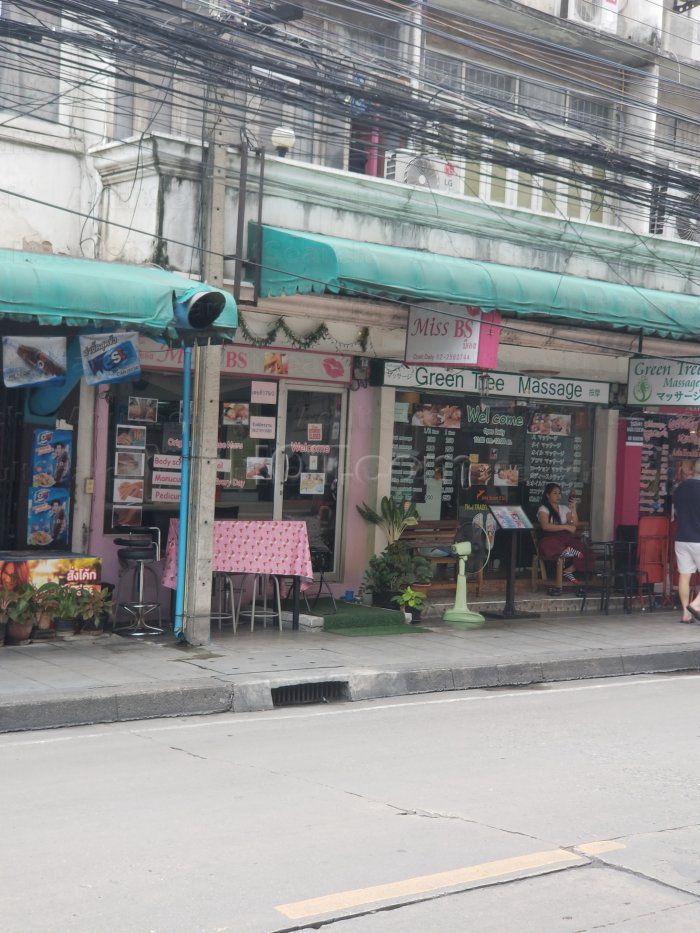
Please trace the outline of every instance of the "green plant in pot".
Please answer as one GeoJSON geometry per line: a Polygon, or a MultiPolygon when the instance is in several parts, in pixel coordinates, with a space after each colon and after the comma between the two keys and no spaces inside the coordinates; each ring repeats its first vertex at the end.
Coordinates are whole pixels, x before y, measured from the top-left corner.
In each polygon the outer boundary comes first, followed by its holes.
{"type": "Polygon", "coordinates": [[[81,630],[87,632],[93,632],[100,629],[104,619],[112,617],[112,596],[108,588],[82,587],[78,592],[78,600],[77,617],[79,621],[81,630]]]}
{"type": "Polygon", "coordinates": [[[15,596],[7,606],[7,614],[6,643],[14,645],[21,644],[29,640],[37,619],[39,608],[36,597],[36,589],[31,583],[26,583],[15,591],[15,596]]]}
{"type": "Polygon", "coordinates": [[[404,501],[399,501],[386,496],[381,499],[379,513],[365,503],[357,507],[359,514],[368,522],[381,528],[386,536],[389,547],[398,543],[405,530],[418,524],[420,517],[415,504],[404,501]]]}
{"type": "Polygon", "coordinates": [[[80,594],[79,588],[67,585],[58,585],[58,605],[55,620],[55,627],[57,632],[65,634],[74,632],[79,626],[80,594]]]}
{"type": "Polygon", "coordinates": [[[396,603],[404,612],[410,613],[413,624],[420,622],[422,610],[428,597],[424,593],[414,590],[411,586],[407,586],[399,595],[394,597],[392,601],[396,603]]]}
{"type": "Polygon", "coordinates": [[[18,599],[18,594],[13,581],[10,585],[3,585],[0,589],[0,646],[4,644],[5,640],[7,624],[9,620],[9,607],[18,599]]]}
{"type": "Polygon", "coordinates": [[[43,631],[49,631],[55,627],[55,620],[60,611],[61,607],[62,588],[58,583],[52,582],[48,582],[39,587],[36,592],[37,612],[37,627],[43,631]]]}
{"type": "Polygon", "coordinates": [[[383,497],[378,512],[365,503],[357,507],[360,515],[368,522],[381,528],[388,542],[381,554],[373,555],[370,559],[364,580],[364,586],[372,592],[372,601],[374,605],[391,608],[393,599],[414,577],[414,564],[417,559],[412,557],[407,547],[401,543],[400,539],[404,531],[418,523],[419,515],[413,503],[401,502],[389,497],[383,497]]]}

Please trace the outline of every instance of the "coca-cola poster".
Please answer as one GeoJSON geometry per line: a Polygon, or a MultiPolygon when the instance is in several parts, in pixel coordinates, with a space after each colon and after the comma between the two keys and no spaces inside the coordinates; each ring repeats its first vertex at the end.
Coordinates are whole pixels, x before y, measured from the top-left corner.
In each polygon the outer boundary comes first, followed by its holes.
{"type": "Polygon", "coordinates": [[[65,337],[56,337],[4,336],[2,340],[3,356],[3,380],[6,387],[17,388],[26,386],[54,384],[59,385],[64,384],[67,370],[67,350],[65,337]]]}

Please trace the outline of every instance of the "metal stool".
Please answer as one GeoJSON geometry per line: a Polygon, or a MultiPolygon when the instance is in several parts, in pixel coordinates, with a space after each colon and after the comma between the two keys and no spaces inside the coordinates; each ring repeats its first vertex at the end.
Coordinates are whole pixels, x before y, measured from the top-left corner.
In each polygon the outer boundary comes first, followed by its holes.
{"type": "Polygon", "coordinates": [[[237,617],[233,579],[231,574],[215,571],[213,575],[212,594],[212,602],[218,611],[212,611],[211,622],[218,621],[219,631],[221,631],[223,622],[228,622],[232,624],[234,635],[237,628],[237,617]]]}
{"type": "Polygon", "coordinates": [[[251,622],[251,632],[253,631],[256,616],[263,619],[264,627],[267,627],[267,620],[277,617],[280,631],[282,631],[282,615],[279,580],[276,576],[265,574],[253,574],[253,586],[252,601],[249,609],[241,610],[241,599],[239,598],[238,612],[236,619],[236,626],[240,616],[250,616],[251,622]],[[268,585],[271,580],[273,585],[273,597],[276,603],[276,611],[272,608],[268,610],[268,585]],[[258,589],[259,585],[262,598],[262,607],[257,603],[258,589]]]}
{"type": "Polygon", "coordinates": [[[157,591],[159,582],[157,574],[151,565],[160,559],[159,529],[143,528],[126,528],[130,535],[125,538],[115,538],[114,543],[120,547],[116,554],[124,570],[119,579],[115,599],[117,609],[121,607],[134,618],[128,625],[115,626],[113,630],[117,633],[138,636],[158,634],[163,633],[161,607],[159,602],[144,601],[144,580],[146,570],[152,575],[157,591]],[[136,598],[120,602],[119,598],[125,575],[130,569],[134,573],[132,594],[136,598]],[[156,611],[158,615],[158,626],[147,624],[146,617],[156,611]],[[157,540],[153,541],[152,532],[157,532],[157,540]]]}

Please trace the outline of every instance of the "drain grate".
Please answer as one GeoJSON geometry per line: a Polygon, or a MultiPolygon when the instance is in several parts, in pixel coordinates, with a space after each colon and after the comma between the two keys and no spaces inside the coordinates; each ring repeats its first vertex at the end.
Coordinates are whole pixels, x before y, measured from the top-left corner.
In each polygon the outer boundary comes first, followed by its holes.
{"type": "Polygon", "coordinates": [[[288,685],[272,688],[271,691],[273,706],[277,707],[318,703],[336,702],[348,699],[348,682],[336,681],[330,682],[314,682],[288,685]]]}

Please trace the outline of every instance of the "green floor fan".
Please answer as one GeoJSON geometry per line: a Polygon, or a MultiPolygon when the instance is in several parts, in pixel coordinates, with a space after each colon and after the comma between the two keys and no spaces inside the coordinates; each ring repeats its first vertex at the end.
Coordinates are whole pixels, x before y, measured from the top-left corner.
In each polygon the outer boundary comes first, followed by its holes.
{"type": "MultiPolygon", "coordinates": [[[[482,626],[485,621],[484,616],[477,612],[470,610],[467,601],[467,564],[470,559],[481,569],[486,566],[490,555],[492,542],[491,529],[484,529],[484,517],[478,514],[471,524],[468,533],[471,540],[456,541],[452,546],[452,550],[458,558],[459,563],[454,605],[443,614],[443,621],[454,626],[466,628],[476,628],[482,626]]],[[[475,572],[473,567],[471,572],[475,572]]]]}

